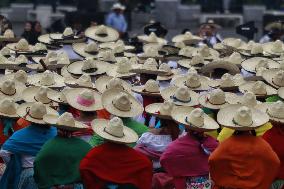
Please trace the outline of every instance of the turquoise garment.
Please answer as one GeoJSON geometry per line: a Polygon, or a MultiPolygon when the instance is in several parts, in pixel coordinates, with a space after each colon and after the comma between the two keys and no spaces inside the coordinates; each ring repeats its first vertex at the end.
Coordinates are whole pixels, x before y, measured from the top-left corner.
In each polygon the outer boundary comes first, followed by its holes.
{"type": "Polygon", "coordinates": [[[15,120],[10,118],[3,118],[2,120],[4,127],[4,128],[3,132],[5,136],[9,136],[9,132],[11,129],[13,134],[14,133],[13,126],[15,124],[15,120]]]}

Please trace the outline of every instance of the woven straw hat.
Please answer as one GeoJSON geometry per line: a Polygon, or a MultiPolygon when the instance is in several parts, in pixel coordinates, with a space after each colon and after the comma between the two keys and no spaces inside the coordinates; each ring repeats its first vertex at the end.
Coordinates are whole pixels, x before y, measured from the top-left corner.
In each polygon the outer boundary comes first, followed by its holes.
{"type": "Polygon", "coordinates": [[[60,88],[65,86],[64,79],[62,76],[57,74],[57,73],[47,70],[45,72],[32,75],[31,74],[28,78],[28,83],[35,86],[43,86],[53,88],[60,88]]]}
{"type": "Polygon", "coordinates": [[[217,110],[222,108],[228,105],[229,104],[237,104],[237,95],[233,93],[225,92],[220,89],[215,89],[210,92],[206,94],[201,95],[198,100],[200,104],[204,107],[211,109],[217,110]]]}
{"type": "Polygon", "coordinates": [[[43,119],[44,115],[49,114],[58,115],[58,112],[51,108],[47,106],[40,102],[35,102],[33,103],[24,103],[19,106],[17,110],[17,114],[22,118],[30,122],[40,124],[46,124],[43,119]]]}
{"type": "Polygon", "coordinates": [[[131,88],[133,87],[130,84],[125,81],[121,79],[109,76],[104,76],[100,77],[96,80],[95,85],[96,89],[101,93],[102,93],[107,90],[110,89],[116,88],[124,90],[128,92],[128,93],[132,93],[131,88]]]}
{"type": "Polygon", "coordinates": [[[263,103],[256,106],[256,108],[268,114],[271,120],[278,122],[284,123],[284,103],[281,101],[276,101],[278,102],[268,103],[263,103]]]}
{"type": "Polygon", "coordinates": [[[18,104],[17,104],[11,99],[3,98],[5,99],[1,100],[0,105],[0,116],[5,117],[14,118],[18,118],[19,116],[17,114],[17,110],[18,104]]]}
{"type": "Polygon", "coordinates": [[[4,46],[6,47],[4,47],[0,50],[0,54],[6,57],[9,57],[10,56],[12,52],[11,51],[8,47],[4,46]]]}
{"type": "Polygon", "coordinates": [[[175,107],[172,111],[172,115],[173,119],[179,123],[187,126],[187,129],[198,131],[202,132],[215,130],[219,128],[219,126],[217,122],[209,116],[205,114],[203,110],[199,108],[194,108],[190,107],[178,106],[180,107],[175,107]]]}
{"type": "Polygon", "coordinates": [[[92,81],[92,80],[91,76],[84,73],[85,74],[81,75],[78,79],[73,78],[67,79],[65,79],[65,83],[66,85],[71,87],[74,88],[88,88],[93,89],[95,88],[95,84],[92,81]]]}
{"type": "Polygon", "coordinates": [[[85,32],[86,37],[87,37],[99,42],[109,42],[116,41],[119,37],[119,33],[114,29],[110,27],[103,25],[98,25],[100,26],[95,26],[87,28],[85,32]]]}
{"type": "Polygon", "coordinates": [[[204,76],[201,76],[195,73],[190,73],[184,76],[178,77],[177,78],[173,80],[174,85],[181,87],[185,86],[192,90],[199,91],[203,91],[208,90],[210,89],[209,85],[210,81],[210,79],[204,76]]]}
{"type": "Polygon", "coordinates": [[[246,60],[242,62],[242,68],[246,70],[247,71],[251,72],[256,73],[258,69],[262,67],[271,69],[272,68],[278,68],[280,64],[275,61],[267,58],[259,57],[255,57],[246,60]]]}
{"type": "Polygon", "coordinates": [[[6,29],[4,33],[2,34],[4,35],[0,35],[0,41],[3,42],[16,42],[20,39],[16,38],[16,37],[13,31],[14,30],[8,29],[6,29]]]}
{"type": "Polygon", "coordinates": [[[125,45],[124,41],[122,40],[118,40],[115,42],[107,42],[99,44],[99,47],[102,49],[113,49],[117,46],[120,45],[124,47],[125,51],[132,50],[136,49],[135,48],[134,46],[129,45],[125,45]]]}
{"type": "Polygon", "coordinates": [[[157,75],[166,75],[167,73],[167,71],[159,69],[158,68],[158,64],[156,60],[152,58],[148,58],[145,62],[146,63],[142,64],[132,65],[132,69],[129,71],[136,73],[141,73],[157,75]]]}
{"type": "Polygon", "coordinates": [[[69,105],[78,110],[86,112],[99,110],[102,109],[103,109],[101,102],[101,95],[97,92],[93,90],[89,89],[80,88],[76,88],[74,89],[68,89],[68,90],[65,94],[66,99],[69,105]]]}
{"type": "Polygon", "coordinates": [[[2,81],[7,80],[12,80],[16,82],[23,83],[21,84],[26,84],[28,79],[28,75],[25,71],[21,70],[18,70],[17,72],[10,74],[5,75],[2,77],[0,78],[4,80],[2,81]]]}
{"type": "Polygon", "coordinates": [[[62,91],[58,92],[59,91],[48,90],[47,95],[48,98],[54,102],[61,104],[68,104],[67,100],[65,95],[69,89],[68,88],[64,88],[62,91]]]}
{"type": "Polygon", "coordinates": [[[239,86],[239,91],[243,93],[250,92],[254,93],[257,97],[265,97],[277,94],[277,90],[261,81],[255,81],[257,82],[251,81],[249,82],[247,82],[239,86]]]}
{"type": "Polygon", "coordinates": [[[71,131],[75,131],[84,130],[89,128],[90,127],[80,122],[75,120],[71,113],[66,112],[61,115],[47,114],[43,116],[43,119],[45,123],[49,124],[58,128],[59,129],[61,129],[71,131]]]}
{"type": "Polygon", "coordinates": [[[53,42],[57,43],[70,44],[79,42],[83,42],[85,41],[85,37],[77,36],[75,34],[71,27],[66,27],[64,31],[62,32],[64,33],[53,33],[49,34],[50,42],[53,43],[53,42]]]}
{"type": "Polygon", "coordinates": [[[148,35],[138,36],[138,38],[141,42],[148,43],[155,43],[166,44],[167,42],[165,39],[157,37],[157,35],[153,32],[152,32],[148,35]]]}
{"type": "Polygon", "coordinates": [[[133,86],[132,89],[133,92],[141,94],[147,96],[158,96],[162,95],[160,93],[160,87],[158,82],[154,80],[151,79],[149,80],[144,84],[146,85],[138,86],[133,86]]]}
{"type": "Polygon", "coordinates": [[[227,38],[223,40],[222,43],[223,45],[235,48],[237,49],[245,45],[245,42],[238,38],[227,38]]]}
{"type": "Polygon", "coordinates": [[[203,46],[199,48],[195,48],[192,53],[192,56],[200,55],[201,56],[206,60],[211,60],[215,59],[219,57],[219,52],[215,50],[210,48],[206,45],[204,46],[203,46]]]}
{"type": "Polygon", "coordinates": [[[143,106],[130,94],[123,90],[119,89],[110,89],[105,91],[102,95],[102,99],[103,107],[110,113],[116,116],[121,117],[134,117],[142,114],[143,110],[143,106]]]}
{"type": "Polygon", "coordinates": [[[81,75],[85,74],[90,75],[99,75],[105,73],[108,68],[109,68],[109,65],[105,62],[90,59],[86,59],[88,60],[78,61],[73,63],[67,66],[67,69],[69,73],[76,75],[81,75]]]}
{"type": "Polygon", "coordinates": [[[99,60],[104,61],[109,63],[113,63],[117,62],[117,59],[115,55],[115,51],[110,49],[106,50],[102,50],[98,52],[100,53],[97,55],[99,59],[99,60]]]}
{"type": "Polygon", "coordinates": [[[228,58],[227,56],[224,60],[228,62],[239,66],[244,60],[244,59],[241,55],[240,53],[236,52],[232,53],[228,58]]]}
{"type": "Polygon", "coordinates": [[[152,46],[149,47],[144,49],[144,53],[143,53],[138,57],[143,59],[152,58],[159,59],[163,58],[163,55],[160,55],[159,52],[159,48],[152,46]]]}
{"type": "Polygon", "coordinates": [[[176,43],[181,42],[182,42],[187,45],[197,44],[199,42],[203,40],[203,39],[199,37],[194,35],[190,32],[189,31],[184,34],[180,34],[176,36],[175,35],[172,39],[172,42],[176,43]]]}
{"type": "Polygon", "coordinates": [[[250,108],[246,106],[240,105],[230,105],[224,108],[223,108],[218,112],[217,117],[217,121],[218,121],[220,125],[236,130],[240,130],[242,131],[249,130],[253,130],[263,125],[269,121],[269,118],[267,114],[259,110],[254,108],[250,108]]]}
{"type": "Polygon", "coordinates": [[[19,52],[32,52],[33,47],[31,46],[33,45],[29,45],[28,41],[25,39],[21,39],[16,43],[10,43],[6,45],[8,48],[14,51],[19,52]]]}
{"type": "Polygon", "coordinates": [[[201,67],[206,64],[210,62],[206,61],[205,61],[203,57],[199,55],[196,55],[191,58],[193,59],[182,59],[177,62],[180,66],[187,68],[191,68],[192,66],[197,68],[201,67]]]}
{"type": "Polygon", "coordinates": [[[169,101],[175,104],[175,105],[186,106],[195,106],[199,104],[198,101],[198,99],[199,95],[186,87],[181,87],[171,86],[162,90],[161,91],[161,96],[162,96],[164,100],[169,101]]]}
{"type": "Polygon", "coordinates": [[[128,144],[136,142],[138,140],[138,136],[135,131],[125,126],[120,118],[116,117],[115,117],[110,120],[101,119],[97,119],[93,120],[92,125],[92,127],[95,133],[106,140],[116,143],[128,144]]]}
{"type": "Polygon", "coordinates": [[[282,87],[278,89],[278,96],[283,99],[284,99],[284,87],[282,87]]]}
{"type": "Polygon", "coordinates": [[[88,57],[93,58],[97,58],[97,55],[99,51],[99,47],[97,43],[95,42],[91,42],[87,44],[85,43],[73,43],[72,46],[73,50],[79,55],[86,58],[88,57]]]}
{"type": "Polygon", "coordinates": [[[150,114],[156,117],[163,119],[172,119],[171,115],[171,111],[173,110],[175,106],[174,103],[167,101],[163,102],[165,103],[157,103],[149,104],[149,105],[145,107],[145,111],[150,114]]]}
{"type": "Polygon", "coordinates": [[[200,69],[200,72],[204,74],[208,73],[211,74],[217,70],[215,69],[223,69],[228,70],[226,71],[232,75],[234,75],[240,73],[240,70],[238,66],[225,60],[221,59],[217,59],[213,61],[212,62],[205,65],[200,69]]]}
{"type": "Polygon", "coordinates": [[[284,53],[284,45],[282,41],[278,40],[274,41],[276,42],[270,42],[263,45],[264,51],[265,51],[270,54],[275,55],[282,55],[280,54],[284,53]]]}
{"type": "Polygon", "coordinates": [[[256,95],[254,93],[250,92],[245,92],[247,93],[243,93],[245,94],[241,96],[238,96],[239,100],[238,99],[238,104],[240,104],[244,106],[253,107],[254,107],[259,104],[261,104],[261,102],[259,101],[257,101],[256,95]]]}
{"type": "Polygon", "coordinates": [[[108,69],[106,73],[107,73],[108,76],[116,77],[121,78],[127,78],[132,77],[136,75],[136,73],[133,73],[131,70],[132,65],[130,59],[129,59],[125,57],[123,58],[118,59],[117,63],[112,66],[112,69],[108,69]]]}
{"type": "Polygon", "coordinates": [[[191,58],[193,53],[193,51],[195,48],[194,47],[186,46],[182,48],[181,48],[178,53],[178,55],[184,58],[191,58]]]}
{"type": "Polygon", "coordinates": [[[27,87],[23,84],[18,82],[16,82],[13,80],[5,80],[1,82],[0,83],[0,97],[5,98],[14,99],[12,100],[18,101],[22,100],[22,94],[23,90],[27,87]]]}
{"type": "Polygon", "coordinates": [[[265,80],[267,82],[271,85],[275,87],[276,88],[284,87],[284,70],[276,69],[268,69],[270,70],[265,70],[262,72],[262,76],[265,80]]]}
{"type": "Polygon", "coordinates": [[[180,75],[178,74],[182,71],[178,69],[171,69],[171,68],[168,64],[164,63],[162,63],[159,68],[159,70],[163,70],[167,72],[167,74],[163,75],[159,75],[157,78],[158,81],[165,81],[170,80],[176,75],[180,75]]]}
{"type": "Polygon", "coordinates": [[[241,74],[237,74],[234,76],[228,73],[225,73],[221,78],[221,79],[214,80],[208,84],[210,85],[209,86],[217,88],[217,87],[220,88],[225,91],[237,90],[240,85],[244,83],[245,83],[245,81],[241,74]]]}
{"type": "Polygon", "coordinates": [[[26,88],[22,93],[22,97],[25,102],[40,102],[44,104],[50,104],[52,101],[48,98],[47,93],[49,92],[54,94],[57,93],[53,90],[46,87],[31,86],[31,87],[26,88]]]}

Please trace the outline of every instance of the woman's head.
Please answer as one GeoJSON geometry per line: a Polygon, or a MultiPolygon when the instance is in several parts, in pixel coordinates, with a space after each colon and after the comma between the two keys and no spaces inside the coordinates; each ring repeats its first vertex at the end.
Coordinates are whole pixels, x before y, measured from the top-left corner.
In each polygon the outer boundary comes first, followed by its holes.
{"type": "Polygon", "coordinates": [[[34,24],[34,31],[40,33],[42,32],[42,27],[40,23],[41,22],[36,21],[34,24]]]}
{"type": "Polygon", "coordinates": [[[25,32],[29,32],[32,31],[32,23],[29,21],[28,20],[25,24],[24,30],[25,32]]]}
{"type": "Polygon", "coordinates": [[[171,135],[172,139],[173,140],[177,139],[179,135],[179,131],[180,132],[178,124],[174,121],[172,120],[160,119],[161,126],[161,130],[160,134],[171,135]]]}

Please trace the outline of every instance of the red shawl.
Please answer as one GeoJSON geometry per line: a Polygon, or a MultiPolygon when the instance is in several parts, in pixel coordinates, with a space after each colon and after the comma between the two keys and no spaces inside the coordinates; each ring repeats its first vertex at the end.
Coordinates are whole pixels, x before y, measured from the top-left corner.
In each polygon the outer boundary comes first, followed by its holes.
{"type": "Polygon", "coordinates": [[[127,146],[122,144],[117,144],[108,142],[92,149],[80,163],[80,171],[84,186],[88,189],[100,189],[105,186],[106,182],[111,182],[117,184],[132,184],[140,189],[151,189],[152,173],[152,164],[147,157],[133,149],[127,146]]]}
{"type": "Polygon", "coordinates": [[[268,143],[261,138],[249,135],[241,135],[239,136],[232,136],[220,144],[217,149],[213,152],[209,158],[210,173],[211,177],[215,184],[214,189],[226,188],[237,189],[241,188],[244,189],[268,189],[271,185],[277,174],[280,162],[275,152],[271,148],[268,143]]]}
{"type": "Polygon", "coordinates": [[[284,144],[283,146],[284,140],[284,128],[274,127],[273,128],[266,132],[263,136],[264,140],[266,140],[270,145],[277,155],[281,162],[279,171],[277,177],[277,179],[281,179],[284,180],[284,144]]]}

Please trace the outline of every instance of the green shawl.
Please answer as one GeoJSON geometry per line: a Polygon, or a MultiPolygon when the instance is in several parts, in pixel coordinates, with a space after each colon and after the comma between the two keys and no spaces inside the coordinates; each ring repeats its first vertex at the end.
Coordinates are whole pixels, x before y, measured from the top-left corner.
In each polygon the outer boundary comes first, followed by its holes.
{"type": "MultiPolygon", "coordinates": [[[[147,127],[143,124],[134,120],[131,118],[122,118],[124,125],[134,130],[137,134],[140,137],[143,133],[148,132],[149,128],[147,127]]],[[[94,134],[90,141],[89,140],[90,145],[94,147],[99,145],[103,143],[104,143],[104,139],[98,135],[96,134],[94,134]]],[[[136,144],[137,143],[133,143],[128,145],[131,147],[134,147],[136,144]]]]}
{"type": "Polygon", "coordinates": [[[47,189],[53,186],[70,184],[77,183],[81,181],[79,167],[80,162],[91,149],[91,146],[86,142],[78,138],[73,137],[71,138],[65,138],[57,136],[56,137],[46,142],[43,146],[39,153],[38,153],[34,162],[34,178],[37,184],[39,189],[47,189]]]}

